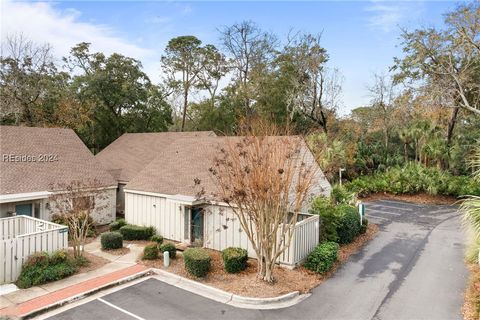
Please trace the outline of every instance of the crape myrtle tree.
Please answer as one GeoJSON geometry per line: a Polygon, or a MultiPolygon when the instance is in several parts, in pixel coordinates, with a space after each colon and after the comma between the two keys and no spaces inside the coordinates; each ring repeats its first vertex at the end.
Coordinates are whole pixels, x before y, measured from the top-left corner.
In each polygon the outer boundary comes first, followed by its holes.
{"type": "Polygon", "coordinates": [[[273,272],[277,259],[289,246],[293,235],[299,212],[308,200],[316,168],[309,162],[305,161],[305,153],[306,149],[302,139],[298,137],[278,136],[279,132],[274,126],[265,124],[253,124],[246,127],[243,131],[243,136],[226,139],[224,146],[220,147],[210,170],[212,176],[218,185],[218,197],[228,204],[238,219],[257,256],[258,278],[268,282],[274,282],[273,272]]]}
{"type": "Polygon", "coordinates": [[[106,204],[107,194],[105,189],[103,189],[97,180],[90,180],[88,181],[72,181],[72,183],[52,185],[53,190],[62,190],[52,194],[49,198],[50,207],[55,213],[51,220],[62,221],[69,229],[69,238],[73,248],[75,258],[83,256],[83,250],[88,233],[93,226],[93,221],[92,214],[94,210],[101,211],[106,208],[106,204]]]}

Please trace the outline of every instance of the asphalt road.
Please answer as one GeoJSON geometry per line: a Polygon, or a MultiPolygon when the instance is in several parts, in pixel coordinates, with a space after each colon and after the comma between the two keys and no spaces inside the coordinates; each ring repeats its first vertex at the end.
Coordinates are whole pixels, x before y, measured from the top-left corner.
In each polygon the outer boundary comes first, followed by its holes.
{"type": "Polygon", "coordinates": [[[462,319],[460,311],[468,274],[463,262],[463,235],[459,214],[454,206],[417,205],[385,200],[366,204],[366,211],[370,221],[380,224],[379,235],[337,270],[334,276],[312,291],[312,296],[293,307],[276,310],[257,310],[239,309],[216,302],[163,283],[155,279],[149,279],[55,315],[48,319],[84,319],[88,320],[117,319],[373,319],[377,320],[398,319],[462,319]]]}

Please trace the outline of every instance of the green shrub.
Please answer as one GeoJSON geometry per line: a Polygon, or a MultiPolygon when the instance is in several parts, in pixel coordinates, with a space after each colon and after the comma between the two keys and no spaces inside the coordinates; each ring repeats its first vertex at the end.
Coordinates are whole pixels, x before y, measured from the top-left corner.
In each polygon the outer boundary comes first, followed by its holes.
{"type": "Polygon", "coordinates": [[[206,276],[211,266],[211,258],[206,250],[199,248],[189,248],[184,251],[183,255],[184,259],[185,267],[188,272],[194,276],[198,277],[202,277],[206,276]]]}
{"type": "Polygon", "coordinates": [[[167,251],[169,252],[169,257],[173,259],[174,258],[176,257],[176,248],[174,244],[172,243],[166,243],[158,246],[159,250],[163,253],[167,251]]]}
{"type": "Polygon", "coordinates": [[[59,251],[54,253],[50,256],[46,253],[37,253],[29,257],[22,267],[22,270],[16,283],[19,288],[26,288],[62,279],[71,275],[77,271],[77,266],[74,259],[69,258],[64,251],[59,251]]]}
{"type": "Polygon", "coordinates": [[[143,226],[131,225],[127,224],[127,225],[121,227],[119,230],[122,235],[124,240],[148,240],[154,235],[155,231],[153,227],[147,227],[143,226]]]}
{"type": "Polygon", "coordinates": [[[122,248],[123,246],[123,235],[117,232],[104,232],[106,233],[101,234],[101,245],[102,249],[106,250],[122,248]]]}
{"type": "Polygon", "coordinates": [[[52,253],[49,258],[49,264],[58,264],[66,262],[68,258],[68,253],[64,250],[59,250],[52,253]]]}
{"type": "Polygon", "coordinates": [[[154,245],[149,245],[145,246],[143,254],[143,259],[148,260],[153,260],[158,259],[158,253],[159,251],[157,245],[156,245],[152,244],[154,245]]]}
{"type": "Polygon", "coordinates": [[[331,268],[337,260],[337,256],[339,245],[334,242],[323,242],[316,247],[307,257],[304,266],[308,269],[320,274],[326,272],[331,269],[331,268]]]}
{"type": "Polygon", "coordinates": [[[338,242],[337,227],[339,219],[335,205],[332,204],[331,200],[325,197],[317,197],[312,202],[311,206],[310,213],[313,214],[319,215],[320,219],[320,239],[323,241],[331,241],[338,242]]]}
{"type": "Polygon", "coordinates": [[[357,193],[361,196],[365,196],[372,193],[384,192],[394,194],[414,194],[424,192],[431,195],[435,195],[439,194],[460,197],[468,194],[473,195],[480,196],[480,184],[475,183],[474,179],[467,176],[453,176],[450,172],[441,170],[435,167],[427,167],[420,164],[413,163],[400,167],[393,167],[384,172],[377,172],[371,175],[359,177],[344,185],[346,189],[357,193]]]}
{"type": "Polygon", "coordinates": [[[362,234],[365,234],[367,230],[368,226],[368,219],[364,217],[362,219],[362,223],[360,228],[360,232],[358,233],[362,234]]]}
{"type": "Polygon", "coordinates": [[[110,231],[115,231],[119,230],[119,229],[127,224],[125,220],[126,219],[119,219],[115,221],[111,223],[110,222],[109,228],[110,226],[110,231]]]}
{"type": "Polygon", "coordinates": [[[224,264],[225,271],[229,273],[237,273],[246,269],[247,265],[248,255],[247,250],[240,248],[234,247],[230,247],[222,250],[222,257],[224,264]]]}
{"type": "Polygon", "coordinates": [[[338,242],[341,244],[346,244],[352,242],[359,233],[361,227],[360,222],[360,218],[356,208],[348,205],[339,205],[337,208],[340,218],[338,222],[337,228],[338,242]]]}
{"type": "Polygon", "coordinates": [[[344,187],[340,185],[336,185],[332,187],[331,195],[331,199],[334,204],[347,204],[354,205],[357,199],[356,196],[355,192],[349,191],[344,187]]]}
{"type": "Polygon", "coordinates": [[[150,240],[154,242],[155,242],[160,245],[161,244],[163,243],[163,237],[159,235],[153,235],[150,240]]]}

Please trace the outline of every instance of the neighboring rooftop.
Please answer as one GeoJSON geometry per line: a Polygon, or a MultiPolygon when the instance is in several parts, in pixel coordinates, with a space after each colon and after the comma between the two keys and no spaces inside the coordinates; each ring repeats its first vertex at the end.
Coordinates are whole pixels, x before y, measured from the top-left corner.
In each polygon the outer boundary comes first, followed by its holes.
{"type": "Polygon", "coordinates": [[[128,133],[124,134],[113,142],[99,153],[95,157],[112,176],[119,182],[129,182],[153,160],[160,155],[164,155],[167,148],[179,140],[188,141],[195,143],[205,138],[217,136],[213,131],[200,131],[198,132],[170,132],[148,133],[128,133]]]}
{"type": "Polygon", "coordinates": [[[82,181],[86,182],[96,180],[99,186],[106,187],[116,186],[116,181],[101,166],[90,151],[72,129],[7,126],[0,126],[0,195],[11,194],[50,191],[56,190],[60,184],[67,184],[73,181],[82,181]]]}
{"type": "MultiPolygon", "coordinates": [[[[179,139],[177,143],[169,145],[160,155],[153,160],[126,185],[125,189],[138,191],[149,192],[167,195],[197,197],[198,193],[203,189],[205,198],[215,198],[215,194],[218,192],[216,183],[208,170],[213,166],[215,156],[219,153],[220,148],[225,145],[227,139],[238,139],[241,137],[204,137],[200,139],[179,139]],[[198,185],[194,184],[197,179],[201,183],[198,185]]],[[[315,163],[317,167],[317,171],[312,192],[316,194],[324,192],[332,187],[329,184],[308,148],[302,139],[303,145],[306,151],[304,161],[311,163],[315,163]]],[[[287,137],[293,139],[298,139],[298,136],[287,137]]]]}

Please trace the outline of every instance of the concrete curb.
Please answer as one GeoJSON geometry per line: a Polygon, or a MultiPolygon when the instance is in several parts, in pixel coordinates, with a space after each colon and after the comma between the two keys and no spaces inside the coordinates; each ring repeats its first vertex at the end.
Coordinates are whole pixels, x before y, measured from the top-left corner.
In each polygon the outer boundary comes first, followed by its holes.
{"type": "Polygon", "coordinates": [[[210,299],[219,302],[239,308],[252,309],[277,309],[289,307],[299,303],[311,295],[309,294],[301,294],[298,290],[281,296],[270,298],[255,298],[242,296],[230,293],[217,288],[212,287],[171,273],[161,269],[153,268],[151,270],[157,274],[154,278],[174,286],[190,292],[210,299]]]}
{"type": "Polygon", "coordinates": [[[151,269],[147,269],[128,276],[114,281],[95,288],[77,295],[72,296],[41,308],[30,312],[25,314],[20,315],[21,319],[27,319],[55,308],[77,301],[86,297],[94,294],[102,290],[106,289],[135,280],[142,277],[153,274],[151,269]]]}

